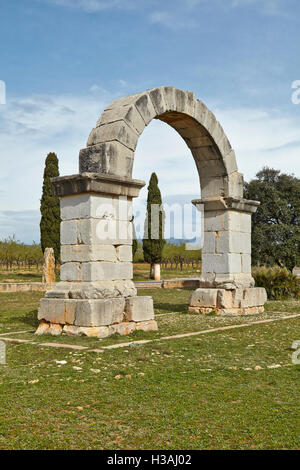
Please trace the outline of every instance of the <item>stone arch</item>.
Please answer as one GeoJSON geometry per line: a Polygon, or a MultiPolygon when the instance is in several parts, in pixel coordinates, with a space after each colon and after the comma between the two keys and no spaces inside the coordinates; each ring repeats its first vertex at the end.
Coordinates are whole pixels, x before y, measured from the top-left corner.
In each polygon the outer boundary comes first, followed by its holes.
{"type": "Polygon", "coordinates": [[[147,91],[115,100],[106,108],[98,120],[95,128],[91,131],[87,144],[87,148],[80,151],[80,173],[89,172],[99,173],[131,178],[135,151],[139,137],[147,125],[155,118],[168,124],[176,130],[185,141],[193,156],[196,164],[200,180],[202,198],[223,197],[241,198],[243,194],[243,177],[238,171],[235,154],[222,127],[214,115],[203,102],[195,98],[194,93],[168,86],[155,88],[147,91]]]}
{"type": "Polygon", "coordinates": [[[255,288],[251,272],[251,214],[256,211],[259,202],[243,200],[243,177],[238,171],[234,152],[221,126],[209,109],[190,92],[168,87],[161,87],[116,100],[106,108],[89,137],[86,149],[81,150],[79,156],[79,174],[52,178],[54,194],[60,197],[61,215],[61,281],[50,290],[41,301],[38,317],[41,322],[37,334],[65,332],[66,334],[105,337],[115,333],[128,334],[136,330],[148,331],[157,329],[151,296],[139,297],[133,282],[132,251],[132,200],[146,183],[132,178],[132,169],[135,151],[139,136],[152,119],[159,119],[171,125],[185,140],[195,159],[200,179],[202,199],[198,201],[204,211],[204,243],[202,255],[202,275],[195,281],[199,288],[190,297],[189,308],[190,313],[208,313],[212,311],[225,314],[238,314],[261,313],[266,299],[265,289],[255,288]],[[99,236],[98,227],[117,229],[106,231],[107,237],[99,236]]]}

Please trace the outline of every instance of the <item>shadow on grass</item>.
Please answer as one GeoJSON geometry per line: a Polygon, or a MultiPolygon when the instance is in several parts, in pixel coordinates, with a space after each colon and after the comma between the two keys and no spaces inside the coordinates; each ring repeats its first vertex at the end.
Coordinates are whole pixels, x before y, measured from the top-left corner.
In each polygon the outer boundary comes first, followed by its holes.
{"type": "Polygon", "coordinates": [[[18,278],[33,279],[31,278],[41,280],[41,274],[37,273],[23,273],[25,274],[18,273],[17,276],[18,278]]]}
{"type": "Polygon", "coordinates": [[[154,305],[154,309],[157,310],[158,310],[163,313],[170,313],[174,312],[183,313],[187,313],[188,305],[187,303],[177,304],[173,304],[160,302],[156,302],[154,305]]]}
{"type": "Polygon", "coordinates": [[[10,322],[22,323],[27,325],[33,328],[37,328],[39,322],[37,318],[37,309],[22,314],[10,317],[10,322]]]}

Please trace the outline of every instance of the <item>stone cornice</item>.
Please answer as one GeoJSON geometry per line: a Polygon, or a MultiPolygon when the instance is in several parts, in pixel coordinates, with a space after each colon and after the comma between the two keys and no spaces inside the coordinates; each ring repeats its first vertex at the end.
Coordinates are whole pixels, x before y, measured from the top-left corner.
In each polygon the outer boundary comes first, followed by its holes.
{"type": "Polygon", "coordinates": [[[236,199],[229,197],[225,198],[221,197],[219,198],[213,198],[201,199],[193,200],[192,202],[195,206],[200,205],[204,205],[204,211],[230,210],[238,211],[240,212],[255,213],[260,204],[260,201],[255,201],[243,199],[236,199]]]}
{"type": "Polygon", "coordinates": [[[85,193],[94,193],[115,196],[126,196],[130,198],[138,197],[140,191],[146,184],[144,181],[104,174],[94,173],[83,173],[73,175],[57,177],[51,179],[54,195],[60,197],[85,193]]]}

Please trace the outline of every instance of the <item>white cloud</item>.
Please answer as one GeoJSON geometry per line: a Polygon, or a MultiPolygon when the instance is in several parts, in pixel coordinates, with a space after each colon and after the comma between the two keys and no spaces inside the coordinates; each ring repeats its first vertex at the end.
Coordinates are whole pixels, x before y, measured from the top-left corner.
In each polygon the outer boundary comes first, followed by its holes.
{"type": "Polygon", "coordinates": [[[50,3],[65,7],[81,9],[87,12],[95,12],[107,9],[118,7],[124,7],[124,1],[120,0],[46,0],[50,3]]]}

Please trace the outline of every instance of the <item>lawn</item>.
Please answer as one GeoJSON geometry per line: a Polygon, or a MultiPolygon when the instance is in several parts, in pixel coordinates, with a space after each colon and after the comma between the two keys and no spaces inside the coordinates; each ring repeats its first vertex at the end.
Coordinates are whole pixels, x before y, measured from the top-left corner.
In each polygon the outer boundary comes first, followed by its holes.
{"type": "MultiPolygon", "coordinates": [[[[102,340],[65,337],[54,338],[46,336],[38,338],[31,333],[12,334],[11,337],[29,340],[39,344],[7,344],[7,365],[0,365],[0,449],[287,449],[300,449],[299,392],[300,366],[292,365],[290,348],[294,340],[300,339],[300,317],[257,325],[250,325],[254,320],[279,318],[285,315],[300,314],[300,302],[268,302],[265,315],[246,317],[193,316],[186,313],[189,291],[175,290],[140,290],[139,295],[153,295],[159,331],[150,333],[139,332],[127,337],[113,337],[102,340]],[[250,323],[246,327],[177,339],[163,340],[164,336],[239,324],[250,323]],[[133,343],[129,346],[97,353],[90,350],[95,347],[100,348],[111,344],[147,338],[154,341],[144,344],[133,343]],[[42,346],[44,341],[89,346],[86,350],[72,350],[42,346]]],[[[21,293],[17,294],[1,294],[0,317],[0,333],[28,330],[36,328],[36,310],[41,293],[21,293]]]]}

